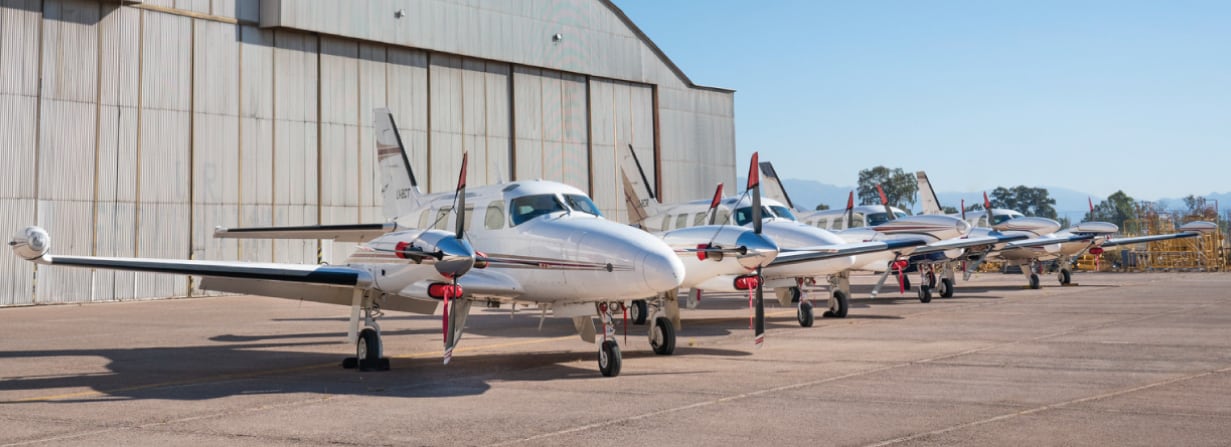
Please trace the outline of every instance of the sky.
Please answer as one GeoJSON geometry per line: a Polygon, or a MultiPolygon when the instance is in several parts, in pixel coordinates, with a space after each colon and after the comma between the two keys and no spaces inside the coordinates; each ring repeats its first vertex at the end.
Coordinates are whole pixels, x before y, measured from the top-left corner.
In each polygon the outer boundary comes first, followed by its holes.
{"type": "Polygon", "coordinates": [[[773,162],[782,178],[809,179],[837,185],[856,185],[859,170],[878,166],[927,171],[936,190],[967,192],[1020,185],[1069,188],[1103,197],[1121,189],[1139,201],[1231,192],[1231,1],[914,1],[850,0],[846,1],[612,0],[695,84],[735,89],[737,172],[742,176],[753,151],[773,162]]]}

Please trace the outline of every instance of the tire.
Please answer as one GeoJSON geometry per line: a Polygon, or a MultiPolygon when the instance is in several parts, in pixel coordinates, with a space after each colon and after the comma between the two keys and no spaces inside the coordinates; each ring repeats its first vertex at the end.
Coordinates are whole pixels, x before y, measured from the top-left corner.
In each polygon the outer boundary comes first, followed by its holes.
{"type": "Polygon", "coordinates": [[[919,287],[917,292],[919,300],[923,303],[929,303],[932,298],[931,290],[926,287],[919,287]]]}
{"type": "Polygon", "coordinates": [[[648,305],[646,300],[634,300],[629,307],[629,313],[630,321],[635,325],[643,325],[646,323],[648,316],[648,305]]]}
{"type": "Polygon", "coordinates": [[[797,320],[801,327],[812,327],[814,322],[814,315],[812,305],[806,302],[802,302],[797,308],[797,320]]]}
{"type": "Polygon", "coordinates": [[[802,297],[802,290],[798,287],[791,287],[787,290],[791,298],[791,303],[799,303],[802,297]]]}
{"type": "Polygon", "coordinates": [[[676,338],[672,322],[667,317],[657,317],[652,331],[650,337],[650,344],[656,355],[669,355],[673,354],[676,344],[676,338]]]}
{"type": "Polygon", "coordinates": [[[954,284],[952,280],[948,278],[941,278],[938,291],[940,297],[945,298],[949,298],[953,296],[954,292],[954,284]]]}
{"type": "Polygon", "coordinates": [[[1067,285],[1071,283],[1071,272],[1067,269],[1061,269],[1058,274],[1059,283],[1063,286],[1063,285],[1067,285]]]}
{"type": "Polygon", "coordinates": [[[829,318],[846,318],[849,308],[849,297],[847,293],[841,290],[836,290],[832,293],[829,305],[830,303],[830,308],[823,313],[823,316],[829,318]]]}
{"type": "Polygon", "coordinates": [[[382,363],[382,349],[380,337],[376,330],[371,328],[365,328],[360,332],[356,347],[356,357],[359,371],[378,371],[387,369],[387,362],[382,363]]]}
{"type": "Polygon", "coordinates": [[[598,361],[601,374],[606,377],[615,377],[619,375],[622,362],[620,351],[617,343],[611,339],[603,342],[600,349],[598,361]]]}
{"type": "Polygon", "coordinates": [[[1037,274],[1031,273],[1029,277],[1029,289],[1038,289],[1041,287],[1039,278],[1037,274]]]}

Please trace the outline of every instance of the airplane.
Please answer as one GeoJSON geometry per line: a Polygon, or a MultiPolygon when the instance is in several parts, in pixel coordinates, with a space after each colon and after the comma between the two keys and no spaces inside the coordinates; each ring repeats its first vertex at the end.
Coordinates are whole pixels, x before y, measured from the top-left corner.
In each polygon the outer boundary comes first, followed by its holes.
{"type": "Polygon", "coordinates": [[[611,315],[624,309],[628,301],[678,287],[684,276],[683,265],[671,247],[644,232],[603,218],[591,199],[578,188],[550,181],[518,181],[466,189],[466,155],[456,191],[423,195],[419,188],[392,116],[387,109],[374,110],[377,159],[382,174],[385,223],[252,228],[217,228],[215,238],[331,239],[364,243],[340,266],[49,255],[50,237],[35,226],[21,231],[9,244],[20,257],[41,264],[182,274],[202,276],[201,289],[351,305],[349,340],[356,345],[356,357],[343,360],[343,367],[357,367],[362,371],[388,369],[389,362],[382,355],[378,318],[385,309],[433,315],[443,303],[442,322],[445,364],[451,360],[453,349],[460,340],[472,302],[536,304],[556,318],[570,318],[584,341],[596,343],[593,315],[597,314],[603,327],[597,362],[602,376],[618,376],[622,362],[611,315]],[[403,222],[434,222],[416,230],[403,222]],[[468,217],[484,224],[467,230],[468,217]],[[451,222],[455,231],[443,231],[451,222]],[[361,319],[366,328],[357,331],[361,319]]]}
{"type": "MultiPolygon", "coordinates": [[[[1122,238],[1111,237],[1120,230],[1114,223],[1093,221],[1083,222],[1062,230],[1060,223],[1048,218],[1024,216],[1020,212],[992,207],[986,193],[983,194],[984,209],[991,212],[963,213],[965,220],[976,225],[980,221],[989,222],[989,227],[976,228],[977,231],[1027,232],[1037,236],[1026,241],[1014,242],[990,248],[984,253],[940,261],[945,272],[952,272],[952,261],[972,261],[964,271],[964,279],[968,279],[983,261],[990,259],[997,259],[1007,264],[1020,266],[1030,289],[1041,288],[1042,261],[1059,260],[1060,267],[1057,272],[1057,279],[1061,286],[1071,284],[1071,278],[1076,259],[1085,253],[1100,254],[1108,247],[1137,244],[1171,239],[1196,237],[1204,233],[1218,230],[1215,223],[1197,221],[1181,226],[1178,233],[1122,238]]],[[[935,193],[924,171],[918,171],[916,175],[924,214],[934,215],[943,214],[935,193]]]]}
{"type": "MultiPolygon", "coordinates": [[[[851,267],[861,262],[859,256],[888,253],[890,257],[898,257],[927,242],[919,239],[875,240],[848,242],[825,230],[797,222],[787,206],[773,199],[763,199],[760,191],[759,154],[754,152],[748,177],[748,187],[742,195],[674,204],[661,204],[657,200],[631,146],[622,164],[626,198],[628,202],[630,224],[655,233],[668,233],[702,225],[709,219],[719,222],[733,222],[737,226],[753,228],[758,234],[762,231],[780,247],[777,257],[763,267],[754,285],[772,287],[781,305],[796,303],[797,322],[804,327],[811,327],[815,320],[811,302],[803,296],[801,286],[816,277],[826,277],[830,287],[828,309],[822,316],[842,318],[848,314],[850,293],[849,276],[851,267]]],[[[720,276],[712,280],[690,285],[688,303],[693,304],[700,300],[701,290],[745,290],[747,276],[732,278],[720,276]]]]}

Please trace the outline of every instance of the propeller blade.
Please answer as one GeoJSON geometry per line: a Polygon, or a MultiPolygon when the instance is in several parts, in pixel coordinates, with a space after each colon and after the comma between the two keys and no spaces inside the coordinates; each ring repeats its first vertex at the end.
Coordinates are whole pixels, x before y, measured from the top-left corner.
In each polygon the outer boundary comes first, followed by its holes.
{"type": "Polygon", "coordinates": [[[853,219],[854,197],[855,191],[851,190],[848,196],[848,202],[846,208],[846,215],[847,221],[846,228],[850,229],[853,225],[853,219]]]}
{"type": "MultiPolygon", "coordinates": [[[[450,305],[452,289],[444,292],[443,301],[442,328],[445,348],[443,355],[443,363],[447,365],[451,361],[453,348],[449,324],[449,319],[450,305]]],[[[453,280],[453,286],[456,287],[456,280],[453,280]]]]}
{"type": "Polygon", "coordinates": [[[985,215],[987,219],[987,224],[990,228],[993,224],[993,212],[991,203],[987,195],[986,190],[983,193],[984,204],[985,210],[985,215]]]}
{"type": "Polygon", "coordinates": [[[708,225],[715,225],[717,217],[717,212],[716,210],[721,201],[724,188],[724,184],[720,182],[717,186],[709,208],[707,212],[709,215],[708,225]]]}
{"type": "Polygon", "coordinates": [[[756,270],[756,274],[758,279],[755,295],[755,317],[754,342],[756,347],[759,348],[763,345],[765,333],[765,323],[764,306],[763,287],[764,279],[762,276],[762,269],[759,265],[756,270]]]}
{"type": "Polygon", "coordinates": [[[878,184],[877,183],[876,188],[885,210],[888,220],[894,220],[896,216],[893,213],[890,205],[886,195],[883,190],[882,185],[878,184]]]}
{"type": "Polygon", "coordinates": [[[456,237],[461,240],[464,237],[465,227],[465,200],[466,178],[468,163],[468,152],[464,152],[459,177],[456,193],[456,203],[455,207],[456,215],[456,237]]]}
{"type": "Polygon", "coordinates": [[[961,199],[961,212],[962,220],[966,220],[966,209],[964,199],[965,198],[961,199]]]}
{"type": "Polygon", "coordinates": [[[752,201],[752,217],[755,234],[762,234],[762,223],[761,200],[759,174],[758,165],[759,153],[755,152],[752,156],[748,178],[747,189],[750,192],[752,201]]]}

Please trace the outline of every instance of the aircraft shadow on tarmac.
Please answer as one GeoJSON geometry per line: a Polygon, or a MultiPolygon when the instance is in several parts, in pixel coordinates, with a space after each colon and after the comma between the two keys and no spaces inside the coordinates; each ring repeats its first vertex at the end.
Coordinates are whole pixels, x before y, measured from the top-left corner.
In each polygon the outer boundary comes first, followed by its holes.
{"type": "MultiPolygon", "coordinates": [[[[303,352],[313,346],[337,345],[337,334],[326,334],[334,336],[320,342],[244,343],[228,340],[217,345],[203,346],[66,350],[0,351],[0,361],[20,359],[50,359],[56,357],[100,357],[105,359],[108,372],[68,373],[48,370],[47,374],[5,377],[0,383],[0,393],[20,390],[22,395],[12,400],[0,398],[0,405],[38,402],[77,403],[123,400],[161,399],[166,400],[205,400],[252,394],[293,394],[364,395],[415,398],[477,395],[488,391],[491,381],[612,380],[599,376],[595,355],[584,342],[569,351],[498,353],[457,351],[450,365],[442,365],[440,356],[406,358],[397,356],[406,353],[390,352],[392,370],[382,372],[359,372],[340,368],[340,354],[303,352]]],[[[627,364],[629,360],[654,358],[668,362],[672,357],[698,355],[719,356],[745,356],[753,354],[744,351],[682,346],[671,356],[657,356],[643,342],[621,353],[626,361],[623,375],[684,374],[679,372],[661,373],[651,363],[627,364]]],[[[321,334],[292,334],[287,336],[236,338],[243,339],[316,337],[321,334]]]]}

